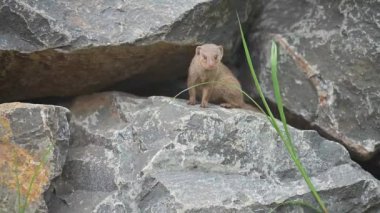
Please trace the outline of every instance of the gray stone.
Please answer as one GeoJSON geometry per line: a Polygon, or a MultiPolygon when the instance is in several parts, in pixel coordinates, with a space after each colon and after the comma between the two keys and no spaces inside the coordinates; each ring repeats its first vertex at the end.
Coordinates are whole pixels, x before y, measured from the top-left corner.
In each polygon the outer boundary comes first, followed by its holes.
{"type": "MultiPolygon", "coordinates": [[[[62,175],[53,185],[56,193],[50,200],[49,212],[106,212],[111,210],[115,212],[266,212],[285,201],[301,199],[317,206],[303,179],[295,167],[279,137],[263,114],[239,109],[226,109],[213,105],[205,109],[195,106],[187,106],[185,101],[162,97],[139,98],[124,93],[111,92],[79,97],[69,107],[73,113],[71,121],[72,142],[69,151],[67,162],[62,175]]],[[[314,131],[302,131],[290,127],[290,131],[300,158],[330,212],[360,212],[376,210],[380,207],[380,194],[379,181],[363,170],[349,158],[348,152],[340,145],[322,138],[314,131]]],[[[298,206],[284,206],[278,210],[289,212],[303,212],[298,206]]]]}
{"type": "Polygon", "coordinates": [[[51,96],[69,96],[87,93],[100,90],[125,80],[130,80],[120,85],[123,89],[143,88],[154,82],[166,80],[175,80],[186,75],[188,67],[196,45],[203,42],[212,42],[224,45],[226,51],[226,55],[231,54],[237,43],[238,30],[235,10],[239,11],[243,22],[247,20],[253,8],[252,0],[247,0],[236,2],[232,0],[184,0],[178,1],[168,0],[162,1],[140,0],[96,0],[92,1],[80,0],[75,1],[65,0],[57,1],[43,0],[39,1],[31,0],[0,0],[0,102],[51,96]]]}
{"type": "MultiPolygon", "coordinates": [[[[379,1],[375,0],[363,1],[348,0],[340,1],[281,1],[273,0],[266,4],[253,29],[248,33],[253,55],[253,61],[257,70],[266,97],[271,101],[275,102],[270,71],[270,55],[271,39],[288,43],[279,45],[279,73],[280,85],[285,106],[294,117],[304,121],[321,133],[342,143],[357,161],[366,161],[371,159],[380,143],[380,107],[380,93],[380,78],[378,65],[380,61],[380,19],[379,15],[380,7],[379,1]],[[289,47],[290,51],[283,47],[289,47]]],[[[248,72],[243,76],[245,88],[249,90],[251,94],[255,94],[248,72]]]]}
{"type": "Polygon", "coordinates": [[[66,108],[55,106],[27,104],[21,103],[9,103],[7,104],[0,104],[0,212],[46,212],[47,208],[43,196],[44,191],[48,188],[52,179],[60,175],[66,159],[70,136],[68,120],[69,116],[69,112],[66,108]],[[24,211],[20,211],[21,207],[24,203],[27,197],[29,204],[24,211]],[[30,193],[28,193],[28,186],[33,183],[30,193]],[[19,206],[18,199],[22,202],[19,206]]]}

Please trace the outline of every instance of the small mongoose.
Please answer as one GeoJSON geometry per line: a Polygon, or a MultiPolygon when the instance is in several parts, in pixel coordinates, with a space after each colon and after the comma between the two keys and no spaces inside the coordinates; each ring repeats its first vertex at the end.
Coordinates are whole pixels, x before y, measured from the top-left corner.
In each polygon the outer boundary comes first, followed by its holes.
{"type": "Polygon", "coordinates": [[[189,90],[189,99],[188,104],[195,105],[197,96],[198,95],[202,94],[200,106],[204,108],[208,106],[208,102],[219,104],[223,107],[228,108],[242,108],[257,111],[257,109],[252,106],[245,103],[243,97],[241,90],[241,86],[239,82],[234,76],[228,67],[221,62],[223,55],[223,47],[213,44],[205,44],[196,47],[195,55],[192,60],[188,72],[188,80],[187,82],[189,90]],[[199,84],[203,85],[195,86],[199,84]]]}

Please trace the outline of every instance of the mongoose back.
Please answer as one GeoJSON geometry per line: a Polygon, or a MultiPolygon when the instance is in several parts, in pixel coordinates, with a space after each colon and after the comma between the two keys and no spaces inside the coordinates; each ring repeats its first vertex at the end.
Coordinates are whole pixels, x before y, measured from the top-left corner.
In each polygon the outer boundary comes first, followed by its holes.
{"type": "Polygon", "coordinates": [[[241,86],[238,80],[234,76],[228,67],[221,62],[223,55],[223,47],[213,44],[205,44],[196,47],[195,55],[192,60],[188,72],[188,80],[187,82],[189,90],[189,99],[188,104],[195,105],[197,96],[201,98],[201,107],[207,107],[209,102],[219,104],[223,107],[228,108],[242,108],[257,111],[257,109],[245,103],[241,91],[241,86]],[[191,87],[198,84],[208,82],[212,82],[192,88],[191,87]]]}

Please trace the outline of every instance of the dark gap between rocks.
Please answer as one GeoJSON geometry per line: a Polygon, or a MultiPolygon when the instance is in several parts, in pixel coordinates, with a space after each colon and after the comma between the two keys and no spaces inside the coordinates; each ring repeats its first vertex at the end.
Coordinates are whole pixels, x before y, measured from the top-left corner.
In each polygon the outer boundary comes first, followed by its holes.
{"type": "MultiPolygon", "coordinates": [[[[95,92],[111,90],[113,85],[121,85],[124,91],[133,93],[138,89],[145,89],[166,81],[172,81],[187,75],[187,69],[194,54],[195,45],[187,44],[181,44],[161,41],[142,45],[122,44],[115,46],[100,46],[64,52],[56,49],[50,49],[29,53],[23,53],[12,51],[1,52],[7,60],[3,67],[0,60],[0,67],[7,75],[0,76],[2,90],[0,93],[0,103],[23,100],[38,99],[39,97],[66,96],[76,96],[95,92]],[[28,79],[26,87],[25,80],[22,79],[28,79]]],[[[171,86],[175,84],[165,83],[171,86]]],[[[154,94],[162,93],[159,91],[154,94]]]]}
{"type": "MultiPolygon", "coordinates": [[[[287,121],[288,124],[293,127],[302,130],[314,130],[318,132],[318,134],[327,139],[339,143],[336,138],[333,137],[324,131],[319,128],[316,128],[312,126],[309,122],[302,117],[296,114],[285,108],[284,108],[287,121]]],[[[351,152],[350,155],[351,159],[357,163],[365,170],[372,174],[374,177],[380,180],[380,153],[379,149],[370,160],[366,161],[358,161],[353,158],[351,152]]],[[[279,114],[277,109],[277,105],[267,99],[268,104],[272,112],[276,118],[280,120],[279,114]]],[[[255,99],[256,103],[257,102],[263,109],[264,107],[262,103],[259,99],[255,99]]]]}
{"type": "Polygon", "coordinates": [[[47,97],[31,99],[27,100],[20,101],[20,102],[36,104],[53,105],[61,106],[64,107],[68,107],[67,103],[68,103],[74,99],[75,97],[72,96],[64,97],[50,96],[52,97],[47,97]]]}
{"type": "MultiPolygon", "coordinates": [[[[135,95],[144,97],[155,96],[162,96],[173,97],[175,96],[187,88],[186,79],[187,79],[187,75],[161,81],[156,81],[152,79],[147,81],[145,79],[145,75],[138,75],[126,80],[118,83],[104,90],[105,91],[120,91],[130,93],[135,95]]],[[[188,97],[188,93],[184,92],[177,97],[185,99],[188,97]]]]}

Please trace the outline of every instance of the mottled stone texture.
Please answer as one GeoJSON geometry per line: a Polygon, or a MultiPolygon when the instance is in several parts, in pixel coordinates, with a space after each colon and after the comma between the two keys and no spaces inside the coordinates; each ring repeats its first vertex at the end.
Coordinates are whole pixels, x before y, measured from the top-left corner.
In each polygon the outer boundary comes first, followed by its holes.
{"type": "MultiPolygon", "coordinates": [[[[260,15],[255,21],[249,35],[249,39],[256,69],[259,73],[265,95],[274,103],[274,99],[270,69],[270,48],[272,39],[286,41],[287,45],[279,45],[279,70],[280,86],[284,100],[285,106],[298,120],[304,120],[312,127],[344,144],[356,160],[365,161],[372,158],[375,151],[380,142],[380,80],[379,66],[380,62],[380,5],[378,0],[358,1],[354,0],[322,1],[293,0],[289,1],[272,0],[266,4],[260,15]],[[304,58],[304,62],[298,57],[292,57],[292,52],[304,58]],[[278,39],[275,35],[281,35],[283,39],[278,39]]],[[[245,87],[253,94],[252,81],[247,77],[243,77],[245,87]]],[[[240,62],[245,63],[244,58],[240,62]]]]}
{"type": "Polygon", "coordinates": [[[243,22],[248,19],[253,7],[251,0],[245,0],[237,2],[230,0],[166,0],[162,1],[142,0],[79,0],[75,1],[67,0],[54,1],[48,0],[0,0],[0,102],[51,96],[68,96],[82,94],[100,90],[127,79],[129,80],[120,86],[124,89],[143,88],[149,86],[152,82],[171,80],[186,76],[187,70],[196,45],[203,42],[213,42],[224,45],[227,56],[237,45],[236,9],[241,14],[243,22]]]}
{"type": "MultiPolygon", "coordinates": [[[[279,70],[280,86],[289,121],[297,127],[318,130],[325,138],[313,131],[290,130],[301,159],[330,212],[378,212],[380,208],[380,190],[378,181],[349,159],[349,154],[360,163],[368,162],[379,175],[380,107],[380,15],[379,0],[339,0],[335,1],[313,0],[240,0],[95,0],[91,1],[81,0],[0,0],[0,102],[57,96],[75,96],[113,88],[151,94],[162,94],[161,91],[169,90],[168,94],[176,94],[184,86],[187,69],[197,44],[211,42],[223,45],[225,50],[224,62],[241,67],[238,77],[250,94],[255,95],[244,56],[238,52],[240,45],[235,10],[239,13],[251,50],[255,67],[268,100],[274,102],[269,69],[271,39],[276,40],[279,46],[279,70]],[[324,138],[333,139],[343,145],[329,141],[324,138]]],[[[78,97],[68,104],[73,115],[69,125],[69,111],[63,107],[14,103],[0,105],[0,212],[17,211],[17,180],[14,173],[20,174],[22,200],[26,198],[29,181],[37,168],[41,171],[36,177],[35,188],[29,196],[30,202],[27,212],[77,213],[96,212],[267,212],[272,208],[287,201],[302,199],[316,206],[315,202],[277,135],[262,114],[237,109],[227,110],[214,105],[206,109],[186,105],[185,101],[161,97],[140,98],[122,93],[110,92],[78,97]],[[55,179],[45,194],[46,205],[41,196],[54,177],[55,179]]],[[[282,206],[278,212],[297,212],[308,211],[297,206],[282,206]]]]}
{"type": "Polygon", "coordinates": [[[21,212],[22,207],[27,197],[29,205],[25,208],[25,212],[47,211],[46,205],[43,196],[43,192],[48,188],[51,180],[61,174],[66,158],[70,136],[68,119],[69,111],[65,108],[56,106],[38,105],[18,103],[11,103],[7,104],[0,104],[0,212],[21,212]],[[33,183],[29,193],[29,184],[33,183]],[[17,202],[20,198],[21,205],[17,202]]]}
{"type": "MultiPolygon", "coordinates": [[[[226,109],[213,105],[205,109],[195,106],[189,106],[182,100],[160,97],[140,98],[125,94],[113,92],[80,97],[74,100],[70,107],[72,114],[70,125],[72,136],[68,157],[62,175],[52,185],[53,193],[49,202],[49,211],[57,213],[64,212],[82,213],[91,212],[266,212],[284,201],[302,199],[316,205],[304,181],[296,169],[278,136],[262,114],[238,109],[226,109]]],[[[379,181],[374,178],[349,159],[348,153],[341,145],[324,139],[314,131],[302,131],[289,128],[300,157],[327,206],[330,212],[360,212],[378,209],[380,197],[379,181]]],[[[283,207],[282,211],[299,212],[299,207],[283,207]]]]}

